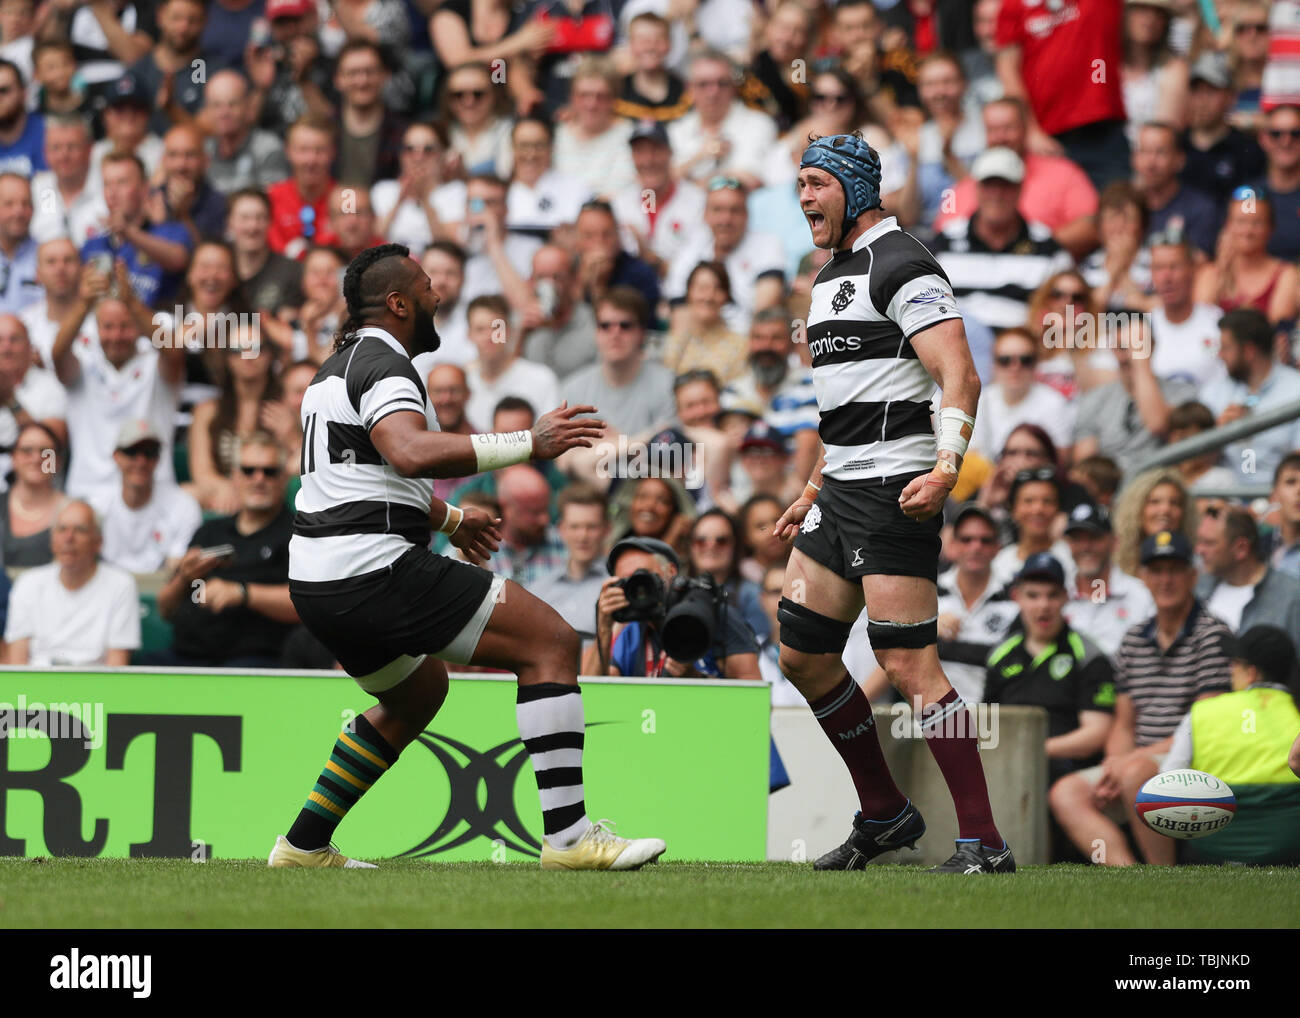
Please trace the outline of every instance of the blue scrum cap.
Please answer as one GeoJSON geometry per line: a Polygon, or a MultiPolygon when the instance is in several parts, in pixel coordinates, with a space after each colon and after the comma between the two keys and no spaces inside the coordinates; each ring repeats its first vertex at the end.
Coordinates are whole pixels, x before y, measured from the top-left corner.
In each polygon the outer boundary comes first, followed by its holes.
{"type": "Polygon", "coordinates": [[[804,152],[799,168],[818,168],[832,175],[842,184],[846,197],[846,213],[843,228],[846,233],[854,221],[864,212],[880,207],[881,165],[879,155],[863,140],[853,135],[842,134],[822,137],[811,143],[804,152]]]}

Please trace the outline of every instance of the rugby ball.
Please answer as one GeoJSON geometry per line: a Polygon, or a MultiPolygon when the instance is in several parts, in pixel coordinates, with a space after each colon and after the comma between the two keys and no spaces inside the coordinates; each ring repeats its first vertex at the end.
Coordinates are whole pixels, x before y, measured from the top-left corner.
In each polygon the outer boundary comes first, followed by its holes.
{"type": "Polygon", "coordinates": [[[1210,774],[1192,769],[1179,769],[1158,774],[1143,785],[1136,798],[1136,810],[1148,827],[1165,836],[1181,839],[1193,839],[1208,836],[1226,827],[1235,815],[1236,803],[1235,795],[1226,783],[1210,774]]]}

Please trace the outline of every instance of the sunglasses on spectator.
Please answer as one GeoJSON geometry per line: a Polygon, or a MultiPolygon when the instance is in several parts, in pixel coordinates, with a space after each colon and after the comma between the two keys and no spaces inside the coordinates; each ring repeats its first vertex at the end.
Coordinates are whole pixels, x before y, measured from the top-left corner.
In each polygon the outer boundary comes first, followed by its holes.
{"type": "Polygon", "coordinates": [[[599,329],[608,331],[619,330],[632,332],[638,328],[637,323],[631,320],[608,320],[596,322],[599,329]]]}
{"type": "Polygon", "coordinates": [[[998,355],[995,359],[996,364],[1001,367],[1007,368],[1017,364],[1022,367],[1032,367],[1036,362],[1036,357],[1032,354],[1027,354],[1023,355],[998,355]]]}
{"type": "Polygon", "coordinates": [[[242,464],[238,466],[241,474],[246,477],[251,478],[260,473],[269,479],[276,479],[282,474],[282,468],[278,466],[251,466],[242,464]]]}
{"type": "Polygon", "coordinates": [[[424,145],[402,144],[402,152],[412,154],[421,154],[430,155],[438,153],[440,151],[437,145],[424,145]]]}
{"type": "Polygon", "coordinates": [[[976,543],[990,546],[994,546],[999,543],[997,538],[992,536],[968,535],[962,535],[955,538],[956,541],[961,544],[969,544],[976,543]]]}
{"type": "Polygon", "coordinates": [[[850,97],[845,93],[813,93],[811,96],[811,102],[815,104],[823,103],[837,106],[842,104],[846,104],[850,102],[850,97]]]}
{"type": "Polygon", "coordinates": [[[1300,140],[1300,128],[1294,128],[1290,129],[1267,129],[1265,133],[1268,135],[1271,140],[1280,141],[1286,138],[1292,140],[1300,140]]]}
{"type": "Polygon", "coordinates": [[[450,98],[455,101],[463,101],[467,99],[472,99],[478,101],[486,97],[488,93],[486,89],[465,89],[461,90],[455,90],[450,92],[450,98]]]}
{"type": "Polygon", "coordinates": [[[1234,34],[1239,35],[1250,33],[1268,33],[1268,26],[1266,22],[1243,22],[1234,26],[1234,34]]]}
{"type": "Polygon", "coordinates": [[[702,535],[692,538],[692,544],[698,547],[706,547],[711,545],[717,547],[725,547],[732,544],[732,538],[725,536],[712,536],[702,535]]]}
{"type": "Polygon", "coordinates": [[[1071,301],[1082,301],[1088,298],[1089,295],[1087,291],[1073,290],[1063,290],[1056,288],[1052,288],[1049,292],[1050,297],[1054,299],[1065,299],[1071,301]]]}
{"type": "Polygon", "coordinates": [[[159,459],[161,454],[161,447],[158,443],[150,442],[141,442],[120,450],[124,456],[130,459],[134,459],[142,457],[149,459],[159,459]]]}
{"type": "Polygon", "coordinates": [[[708,181],[707,189],[710,193],[725,189],[728,190],[743,191],[743,186],[739,180],[733,177],[723,176],[715,176],[708,181]]]}

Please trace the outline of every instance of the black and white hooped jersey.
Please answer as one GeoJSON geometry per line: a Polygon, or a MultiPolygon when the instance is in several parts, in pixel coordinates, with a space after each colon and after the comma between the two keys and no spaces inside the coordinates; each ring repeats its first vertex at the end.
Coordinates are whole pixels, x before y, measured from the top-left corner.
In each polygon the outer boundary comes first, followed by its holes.
{"type": "Polygon", "coordinates": [[[872,480],[883,484],[933,468],[936,460],[937,446],[930,405],[937,386],[911,346],[911,337],[944,320],[960,318],[948,279],[929,251],[889,216],[857,239],[851,251],[839,252],[817,273],[812,290],[807,335],[820,414],[819,433],[827,455],[823,475],[839,480],[872,480]]]}
{"type": "Polygon", "coordinates": [[[302,404],[303,443],[301,465],[302,486],[297,496],[293,536],[290,541],[289,577],[292,584],[330,583],[366,575],[389,565],[415,545],[428,546],[431,536],[432,479],[402,477],[374,446],[369,433],[376,423],[396,411],[415,411],[425,416],[430,430],[440,430],[424,385],[401,344],[383,329],[363,328],[354,343],[327,359],[307,389],[302,404]]]}

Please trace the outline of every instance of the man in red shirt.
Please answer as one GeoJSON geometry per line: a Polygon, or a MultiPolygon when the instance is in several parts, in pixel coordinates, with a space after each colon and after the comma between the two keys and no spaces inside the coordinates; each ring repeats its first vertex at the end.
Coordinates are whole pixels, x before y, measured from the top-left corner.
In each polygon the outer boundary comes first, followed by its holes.
{"type": "Polygon", "coordinates": [[[1129,172],[1129,148],[1123,129],[1125,118],[1121,78],[1123,1],[1116,0],[1003,0],[997,23],[997,70],[1006,95],[1025,99],[1032,113],[1028,139],[1029,150],[1040,155],[1065,155],[1084,169],[1098,192],[1115,179],[1127,179],[1129,172]]]}
{"type": "Polygon", "coordinates": [[[334,185],[330,172],[336,147],[334,123],[324,118],[308,114],[290,126],[286,139],[286,155],[291,171],[290,178],[270,187],[267,192],[271,207],[271,223],[268,238],[272,251],[297,259],[313,244],[336,245],[339,239],[329,223],[329,197],[334,185]]]}
{"type": "MultiPolygon", "coordinates": [[[[1097,246],[1098,238],[1094,218],[1098,208],[1098,194],[1088,177],[1079,166],[1062,156],[1039,155],[1029,149],[1028,142],[1029,114],[1024,103],[1017,99],[1004,98],[988,103],[982,110],[987,150],[997,147],[1009,148],[1024,160],[1024,176],[1018,208],[1025,221],[1042,223],[1052,230],[1054,240],[1077,260],[1083,258],[1097,246]]],[[[968,175],[956,184],[950,201],[945,199],[935,221],[936,233],[951,219],[970,217],[976,210],[977,188],[973,176],[968,175]]]]}

